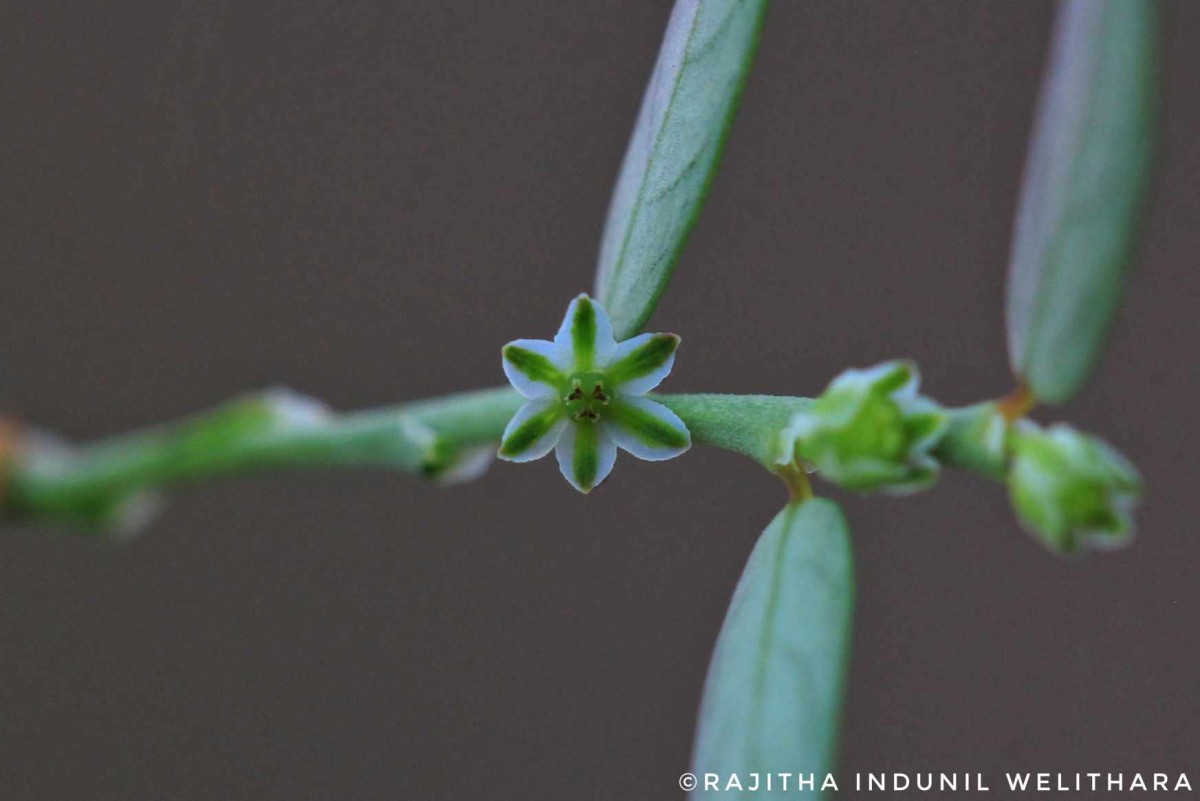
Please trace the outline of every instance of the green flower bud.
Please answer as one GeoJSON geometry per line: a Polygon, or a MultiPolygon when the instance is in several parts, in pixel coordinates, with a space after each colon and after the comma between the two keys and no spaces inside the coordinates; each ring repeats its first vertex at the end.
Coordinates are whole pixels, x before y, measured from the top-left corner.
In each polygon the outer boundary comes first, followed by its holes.
{"type": "Polygon", "coordinates": [[[848,489],[860,491],[883,489],[895,493],[909,492],[929,486],[935,481],[941,465],[930,453],[948,427],[948,416],[936,403],[917,394],[919,376],[914,364],[895,360],[864,370],[847,370],[833,380],[823,394],[795,416],[781,434],[783,449],[780,464],[799,462],[848,489]]]}
{"type": "Polygon", "coordinates": [[[1012,459],[1007,482],[1016,513],[1027,530],[1053,551],[1072,554],[1084,546],[1117,547],[1128,542],[1133,532],[1131,513],[1141,493],[1141,480],[1134,467],[1118,452],[1100,439],[1084,434],[1065,424],[1058,424],[1044,429],[1029,421],[1022,421],[1013,427],[1011,437],[1012,459]]]}

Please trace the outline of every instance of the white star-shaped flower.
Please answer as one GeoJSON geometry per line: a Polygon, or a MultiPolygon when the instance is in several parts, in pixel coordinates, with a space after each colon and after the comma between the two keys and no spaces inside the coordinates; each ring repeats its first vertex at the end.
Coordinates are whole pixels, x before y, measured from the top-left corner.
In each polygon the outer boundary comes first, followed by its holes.
{"type": "Polygon", "coordinates": [[[617,344],[608,316],[600,305],[584,294],[573,300],[553,341],[524,339],[511,342],[503,347],[503,369],[511,384],[528,400],[515,414],[504,432],[498,456],[508,461],[523,462],[541,458],[554,448],[562,475],[579,491],[587,493],[601,483],[613,469],[618,447],[643,460],[664,460],[683,454],[691,445],[689,430],[677,415],[661,404],[644,397],[671,372],[680,338],[673,334],[642,334],[617,344]]]}

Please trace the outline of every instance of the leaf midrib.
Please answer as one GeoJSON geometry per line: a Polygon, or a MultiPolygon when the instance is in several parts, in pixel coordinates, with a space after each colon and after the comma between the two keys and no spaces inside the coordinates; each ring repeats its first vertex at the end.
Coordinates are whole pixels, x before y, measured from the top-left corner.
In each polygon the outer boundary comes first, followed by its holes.
{"type": "Polygon", "coordinates": [[[663,133],[667,128],[672,115],[684,72],[692,59],[689,56],[701,13],[701,6],[697,4],[696,11],[690,26],[684,45],[681,64],[672,87],[666,110],[656,133],[642,172],[637,195],[631,208],[620,248],[614,261],[611,275],[608,284],[610,289],[617,286],[617,281],[626,264],[625,258],[637,215],[643,203],[647,189],[646,178],[662,143],[663,133]]]}

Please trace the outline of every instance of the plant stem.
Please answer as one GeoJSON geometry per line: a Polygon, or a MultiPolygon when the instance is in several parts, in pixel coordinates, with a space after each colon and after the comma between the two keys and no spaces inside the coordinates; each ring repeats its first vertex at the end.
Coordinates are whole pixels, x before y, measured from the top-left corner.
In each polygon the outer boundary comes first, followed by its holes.
{"type": "MultiPolygon", "coordinates": [[[[195,417],[74,447],[36,431],[10,438],[16,442],[0,458],[6,483],[1,509],[7,517],[106,529],[134,528],[158,490],[195,482],[275,470],[340,467],[374,467],[400,470],[445,483],[473,478],[485,468],[507,423],[525,400],[508,386],[456,394],[379,409],[338,414],[317,401],[283,390],[272,390],[235,400],[195,417]]],[[[747,455],[772,473],[780,473],[780,430],[811,400],[799,397],[719,394],[651,395],[680,416],[695,441],[747,455]]],[[[953,425],[936,453],[945,463],[996,477],[1003,475],[1003,422],[997,433],[993,404],[952,411],[953,425]]]]}
{"type": "Polygon", "coordinates": [[[934,449],[934,455],[944,464],[977,473],[999,481],[1004,481],[1007,472],[1009,423],[1000,405],[994,402],[983,402],[970,406],[947,410],[950,417],[949,429],[934,449]]]}
{"type": "Polygon", "coordinates": [[[997,401],[995,405],[1006,421],[1010,423],[1027,416],[1035,407],[1037,400],[1030,389],[1023,383],[1019,383],[1010,393],[997,401]]]}
{"type": "Polygon", "coordinates": [[[383,409],[336,415],[319,402],[285,391],[275,390],[236,400],[193,418],[73,448],[45,435],[27,437],[9,458],[4,511],[12,517],[60,520],[87,527],[128,528],[142,516],[148,491],[190,482],[267,470],[324,467],[380,467],[398,469],[431,478],[452,481],[478,471],[482,449],[490,456],[494,442],[523,399],[508,387],[459,394],[383,409]]]}
{"type": "Polygon", "coordinates": [[[778,435],[797,411],[807,407],[811,401],[807,398],[761,395],[706,394],[654,395],[653,398],[677,413],[688,427],[694,440],[749,456],[771,472],[777,471],[781,445],[778,435]]]}

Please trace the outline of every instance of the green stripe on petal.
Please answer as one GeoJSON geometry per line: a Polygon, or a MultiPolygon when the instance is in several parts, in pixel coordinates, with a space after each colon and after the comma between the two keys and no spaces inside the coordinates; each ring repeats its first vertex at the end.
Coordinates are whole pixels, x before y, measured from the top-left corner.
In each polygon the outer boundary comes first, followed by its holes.
{"type": "Polygon", "coordinates": [[[566,425],[565,410],[556,400],[531,400],[522,406],[509,423],[503,435],[498,456],[503,459],[519,462],[530,461],[546,455],[555,445],[560,438],[566,425]]]}
{"type": "Polygon", "coordinates": [[[586,494],[604,481],[614,466],[617,448],[605,425],[588,423],[570,424],[563,434],[556,448],[556,454],[560,469],[565,478],[578,490],[586,494]]]}
{"type": "Polygon", "coordinates": [[[575,445],[572,462],[572,470],[577,484],[586,491],[594,487],[599,465],[599,428],[594,425],[581,425],[576,428],[575,445]]]}
{"type": "Polygon", "coordinates": [[[616,346],[608,316],[602,307],[585,294],[581,294],[570,305],[562,325],[553,341],[573,358],[574,371],[588,371],[598,364],[606,364],[611,358],[616,346]]]}
{"type": "Polygon", "coordinates": [[[612,422],[612,436],[620,447],[639,458],[650,460],[661,460],[678,456],[689,448],[691,443],[690,432],[678,416],[661,404],[644,398],[621,398],[614,402],[605,419],[612,422]]]}
{"type": "Polygon", "coordinates": [[[584,368],[592,365],[594,361],[596,333],[596,317],[595,308],[590,299],[581,299],[576,305],[571,331],[572,346],[577,366],[584,368]]]}
{"type": "Polygon", "coordinates": [[[613,361],[604,372],[613,385],[632,395],[641,395],[655,388],[670,372],[674,362],[674,356],[681,340],[676,334],[642,334],[618,345],[613,361]]]}
{"type": "Polygon", "coordinates": [[[504,346],[502,350],[504,372],[516,389],[527,398],[547,398],[556,394],[565,377],[555,361],[556,347],[554,343],[542,340],[517,340],[504,346]]]}

